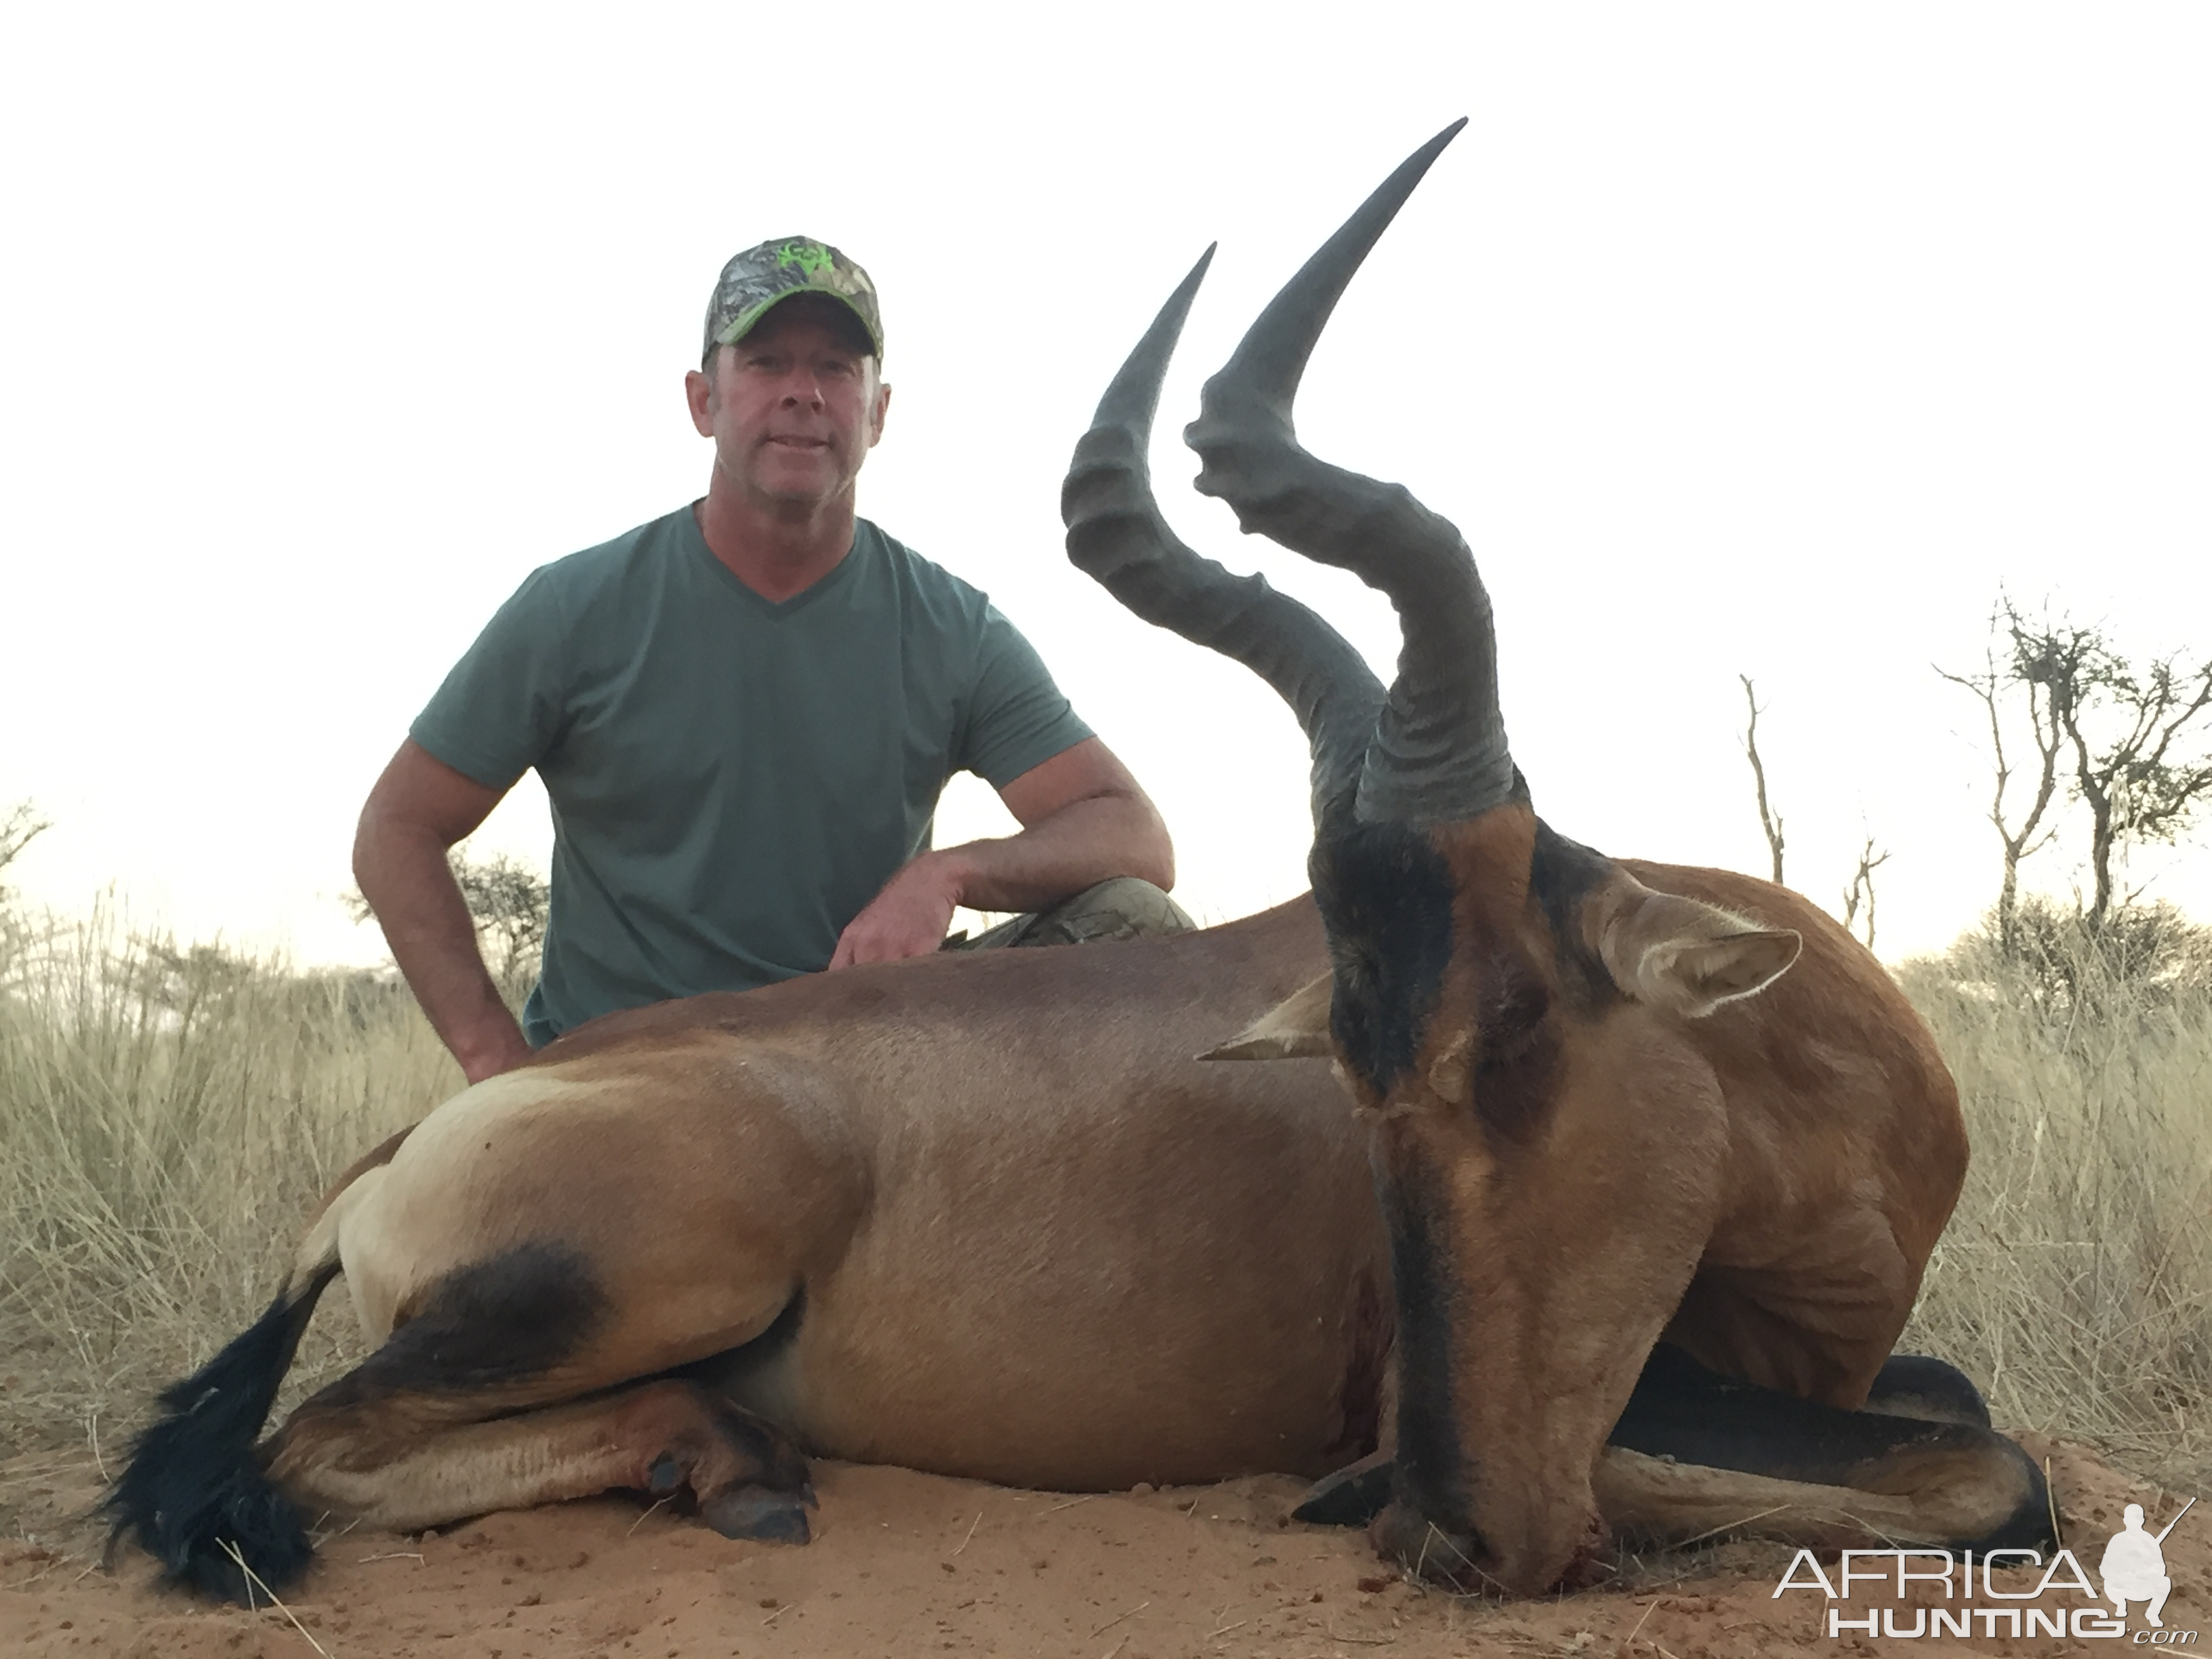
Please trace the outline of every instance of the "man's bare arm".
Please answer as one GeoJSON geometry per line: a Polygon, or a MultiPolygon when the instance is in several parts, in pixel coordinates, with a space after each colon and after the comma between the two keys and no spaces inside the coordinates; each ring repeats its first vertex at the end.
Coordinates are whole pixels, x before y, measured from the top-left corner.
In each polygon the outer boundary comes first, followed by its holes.
{"type": "Polygon", "coordinates": [[[1098,738],[1091,737],[1010,781],[998,793],[1023,827],[1020,834],[927,852],[906,865],[844,931],[830,968],[911,957],[938,950],[957,905],[1006,912],[1037,908],[1115,876],[1136,877],[1168,890],[1175,881],[1172,844],[1161,816],[1127,769],[1098,738]]]}
{"type": "Polygon", "coordinates": [[[532,1053],[513,1015],[502,1002],[481,954],[474,926],[447,859],[450,848],[479,826],[505,793],[488,788],[441,762],[411,740],[404,741],[373,788],[359,822],[352,862],[356,880],[381,926],[395,959],[431,1024],[471,1084],[514,1067],[532,1053]]]}

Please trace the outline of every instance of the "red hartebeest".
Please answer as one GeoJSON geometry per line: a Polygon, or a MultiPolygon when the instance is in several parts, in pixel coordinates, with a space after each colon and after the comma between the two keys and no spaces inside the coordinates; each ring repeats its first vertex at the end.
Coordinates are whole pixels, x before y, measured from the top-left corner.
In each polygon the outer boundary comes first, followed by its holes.
{"type": "Polygon", "coordinates": [[[1382,1513],[1384,1546],[1429,1567],[1534,1591],[1577,1571],[1600,1522],[1661,1540],[1741,1523],[1808,1541],[2018,1542],[2044,1525],[2037,1474],[1948,1367],[1887,1359],[1966,1158],[1952,1085],[1924,1029],[1871,957],[1802,898],[1745,877],[1614,862],[1549,833],[1530,814],[1498,723],[1486,602],[1457,535],[1400,492],[1321,466],[1296,448],[1287,409],[1304,357],[1350,275],[1443,141],[1395,174],[1255,325],[1193,430],[1214,489],[1253,526],[1385,587],[1407,621],[1399,682],[1387,695],[1326,623],[1176,544],[1153,507],[1143,459],[1160,376],[1200,273],[1180,289],[1110,389],[1067,481],[1070,554],[1134,609],[1255,666],[1297,709],[1315,752],[1316,897],[1200,934],[1118,945],[941,957],[612,1015],[459,1097],[354,1166],[324,1200],[268,1313],[164,1400],[109,1503],[172,1576],[238,1596],[245,1565],[279,1586],[308,1559],[301,1505],[405,1529],[619,1486],[687,1497],[730,1535],[804,1540],[811,1498],[803,1451],[1075,1489],[1355,1467],[1308,1505],[1316,1519],[1382,1513]],[[375,1352],[254,1444],[315,1298],[341,1271],[375,1352]],[[1395,1373],[1395,1464],[1359,1463],[1385,1434],[1395,1373]]]}
{"type": "MultiPolygon", "coordinates": [[[[1318,462],[1297,442],[1291,410],[1309,354],[1350,278],[1458,125],[1411,156],[1277,296],[1206,391],[1188,440],[1204,462],[1197,488],[1229,503],[1244,530],[1355,574],[1392,600],[1403,635],[1395,682],[1385,693],[1325,622],[1253,579],[1240,584],[1176,543],[1152,504],[1142,461],[1162,373],[1207,259],[1169,301],[1079,450],[1066,496],[1071,547],[1137,613],[1254,666],[1297,709],[1314,752],[1312,874],[1332,970],[1231,1047],[1241,1054],[1332,1054],[1374,1134],[1377,1189],[1392,1237],[1399,1350],[1395,1481],[1377,1540],[1401,1558],[1528,1592],[1583,1573],[1603,1534],[1601,1511],[1627,1514],[1654,1473],[1631,1452],[1600,1450],[1639,1417],[1630,1400],[1657,1341],[1721,1374],[1840,1409],[1861,1407],[1882,1370],[1960,1188],[1967,1152],[1954,1085],[1928,1032],[1874,959],[1796,895],[1739,875],[1618,863],[1554,834],[1534,816],[1500,716],[1491,605],[1463,539],[1405,491],[1318,462]]],[[[2037,1487],[2018,1449],[1994,1437],[1900,1461],[1871,1484],[1949,1490],[1969,1509],[2019,1516],[2037,1487]]]]}

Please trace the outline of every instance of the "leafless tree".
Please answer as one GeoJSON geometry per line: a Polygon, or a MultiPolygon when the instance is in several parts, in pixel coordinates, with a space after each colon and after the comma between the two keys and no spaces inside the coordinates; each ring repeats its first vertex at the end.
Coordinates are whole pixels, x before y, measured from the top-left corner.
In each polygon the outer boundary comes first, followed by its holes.
{"type": "MultiPolygon", "coordinates": [[[[2017,945],[2019,864],[2048,842],[2056,829],[2039,832],[2054,796],[2064,730],[2057,711],[2057,699],[2073,682],[2072,674],[2031,675],[2021,672],[2021,645],[2026,627],[2008,599],[2002,597],[1990,616],[1984,670],[1960,675],[1936,666],[1940,677],[1975,694],[1984,705],[1991,741],[1995,781],[1990,817],[2003,848],[2003,873],[1998,903],[1998,936],[2008,954],[2017,945]],[[2007,799],[2014,775],[2007,750],[2002,712],[2012,687],[2025,688],[2032,740],[2036,754],[2033,786],[2026,810],[2015,825],[2007,818],[2007,799]]],[[[2085,641],[2056,643],[2077,654],[2088,648],[2085,641]]]]}
{"type": "Polygon", "coordinates": [[[1844,894],[1843,921],[1847,930],[1853,930],[1863,905],[1864,942],[1871,951],[1875,939],[1875,871],[1889,860],[1890,853],[1886,849],[1877,852],[1875,840],[1870,836],[1866,839],[1855,874],[1844,894]]]}
{"type": "Polygon", "coordinates": [[[1746,693],[1748,714],[1743,744],[1754,775],[1758,811],[1771,857],[1771,878],[1778,885],[1784,883],[1784,836],[1782,817],[1771,811],[1765,775],[1756,743],[1756,724],[1761,708],[1756,701],[1753,680],[1748,676],[1738,675],[1746,693]]]}

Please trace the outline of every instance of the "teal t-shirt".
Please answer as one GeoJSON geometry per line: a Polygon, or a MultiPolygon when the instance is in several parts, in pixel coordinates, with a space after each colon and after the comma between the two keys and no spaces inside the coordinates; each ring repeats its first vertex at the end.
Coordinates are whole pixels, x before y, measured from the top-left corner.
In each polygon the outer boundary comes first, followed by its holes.
{"type": "Polygon", "coordinates": [[[599,1013],[706,991],[749,988],[826,967],[842,929],[902,865],[928,847],[939,791],[954,771],[971,770],[998,787],[1090,735],[1030,647],[981,593],[860,520],[848,556],[814,586],[781,605],[761,598],[714,558],[688,507],[608,543],[538,568],[501,608],[415,721],[410,735],[433,756],[488,787],[502,790],[535,766],[550,795],[555,830],[550,913],[539,981],[525,1012],[526,1035],[537,1045],[599,1013]]]}

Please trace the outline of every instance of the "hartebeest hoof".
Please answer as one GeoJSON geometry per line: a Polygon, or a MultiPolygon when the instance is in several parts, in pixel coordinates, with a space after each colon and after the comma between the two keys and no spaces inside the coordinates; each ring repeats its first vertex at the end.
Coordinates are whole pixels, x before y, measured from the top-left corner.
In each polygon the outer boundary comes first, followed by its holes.
{"type": "Polygon", "coordinates": [[[816,1501],[805,1459],[782,1430],[695,1382],[672,1380],[645,1392],[638,1404],[650,1414],[662,1447],[646,1466],[644,1486],[651,1496],[666,1500],[689,1491],[702,1517],[726,1537],[805,1544],[811,1535],[805,1511],[816,1501]]]}
{"type": "Polygon", "coordinates": [[[811,1527],[807,1509],[815,1501],[811,1486],[799,1492],[778,1491],[757,1485],[732,1489],[701,1504],[701,1517],[725,1537],[744,1540],[802,1545],[811,1540],[811,1527]]]}
{"type": "Polygon", "coordinates": [[[1310,1524],[1341,1527],[1365,1526],[1374,1521],[1389,1502],[1393,1493],[1395,1462],[1389,1451],[1376,1451],[1314,1482],[1291,1514],[1293,1520],[1310,1524]]]}
{"type": "Polygon", "coordinates": [[[1873,1384],[1863,1409],[1871,1413],[1987,1429],[1993,1426],[1985,1401],[1969,1377],[1945,1361],[1925,1356],[1897,1353],[1886,1362],[1873,1384]]]}

